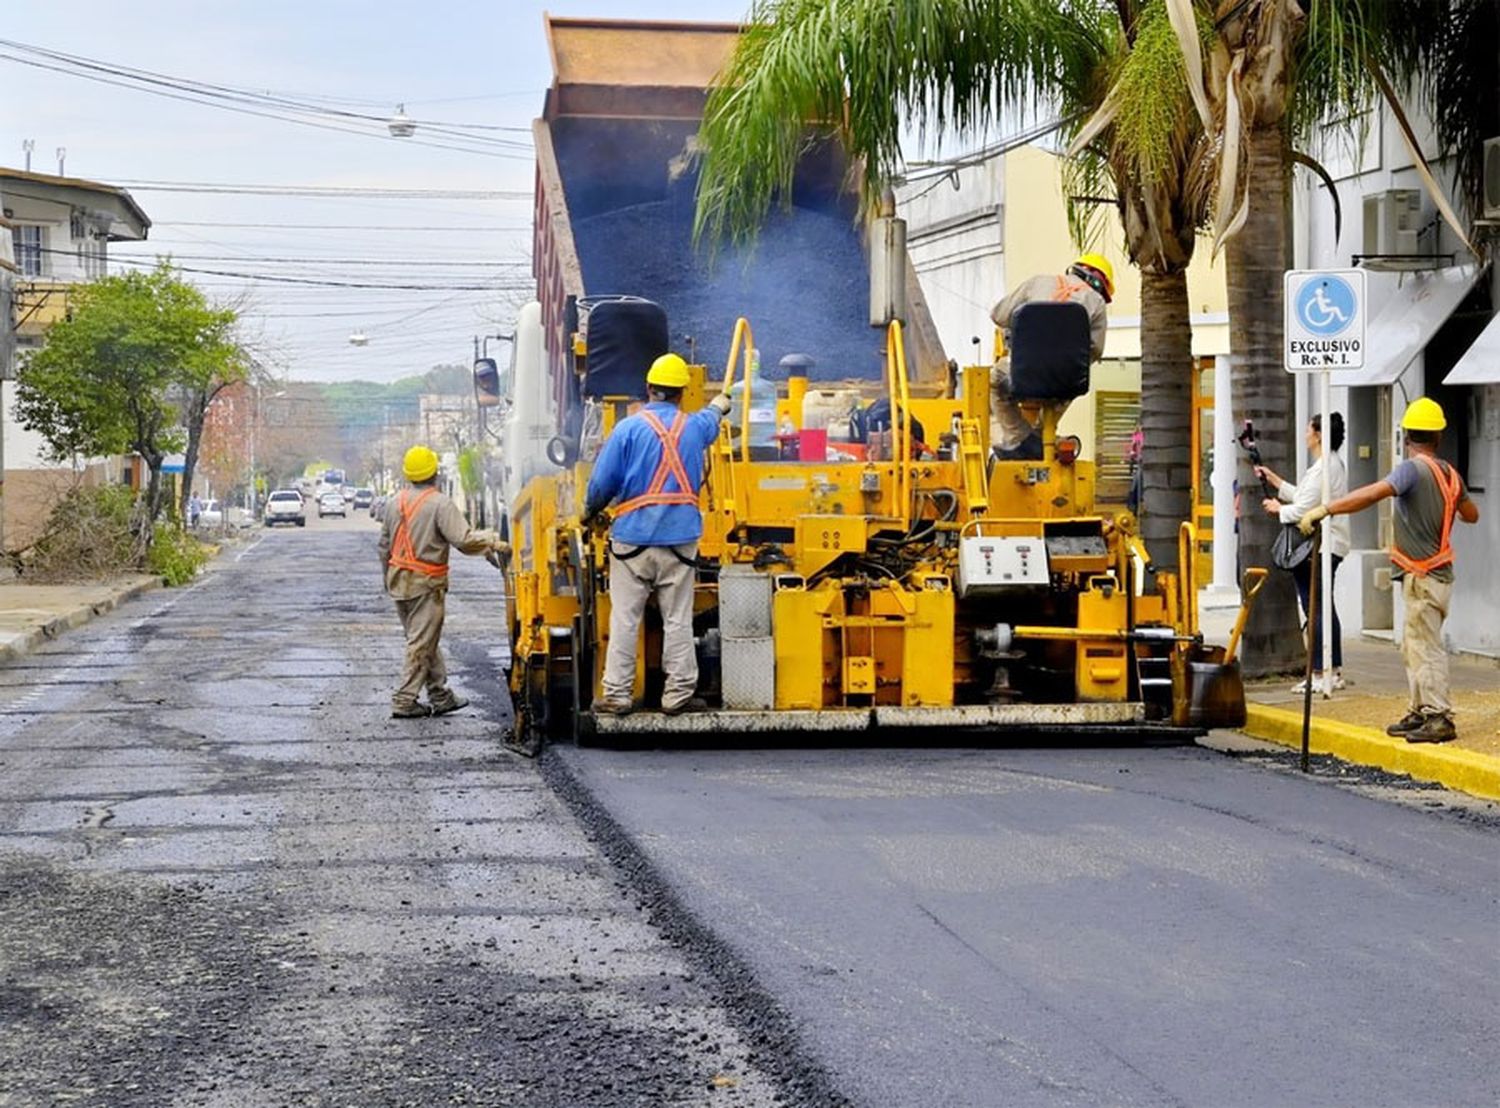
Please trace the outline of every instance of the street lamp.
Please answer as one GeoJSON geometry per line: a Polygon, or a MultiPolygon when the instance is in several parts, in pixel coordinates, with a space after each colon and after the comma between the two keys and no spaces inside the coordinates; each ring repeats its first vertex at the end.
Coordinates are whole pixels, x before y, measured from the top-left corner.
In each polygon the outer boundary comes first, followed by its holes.
{"type": "Polygon", "coordinates": [[[415,133],[416,123],[404,112],[404,104],[398,104],[396,112],[388,122],[388,129],[392,137],[403,138],[411,137],[415,133]]]}

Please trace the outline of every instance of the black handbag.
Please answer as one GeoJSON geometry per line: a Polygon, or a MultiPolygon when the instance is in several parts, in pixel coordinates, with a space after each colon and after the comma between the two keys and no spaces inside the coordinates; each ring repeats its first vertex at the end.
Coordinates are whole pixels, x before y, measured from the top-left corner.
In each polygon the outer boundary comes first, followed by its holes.
{"type": "Polygon", "coordinates": [[[1317,531],[1304,536],[1297,524],[1284,524],[1272,545],[1272,561],[1277,567],[1290,571],[1306,561],[1311,554],[1316,542],[1317,531]]]}

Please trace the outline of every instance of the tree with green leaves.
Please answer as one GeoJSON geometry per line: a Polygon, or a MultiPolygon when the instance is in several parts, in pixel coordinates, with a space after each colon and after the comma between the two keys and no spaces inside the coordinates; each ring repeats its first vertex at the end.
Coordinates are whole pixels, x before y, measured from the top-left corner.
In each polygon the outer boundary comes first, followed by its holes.
{"type": "MultiPolygon", "coordinates": [[[[1500,129],[1500,98],[1495,95],[1499,6],[1492,0],[1155,0],[1171,20],[1190,95],[1205,130],[1214,135],[1215,245],[1225,247],[1234,369],[1232,399],[1236,419],[1254,421],[1268,465],[1287,472],[1298,436],[1291,379],[1283,367],[1283,275],[1290,263],[1289,191],[1294,163],[1306,164],[1328,178],[1300,148],[1339,118],[1349,120],[1382,103],[1389,107],[1416,166],[1439,211],[1467,247],[1466,228],[1427,165],[1403,106],[1403,91],[1434,116],[1440,143],[1454,153],[1458,192],[1473,206],[1480,188],[1482,139],[1500,129]]],[[[1243,640],[1246,671],[1262,674],[1295,668],[1300,652],[1298,639],[1284,632],[1297,621],[1296,601],[1285,575],[1274,575],[1256,605],[1243,640]]],[[[1245,565],[1264,563],[1278,524],[1263,512],[1243,512],[1240,523],[1241,559],[1245,565]]],[[[1131,55],[1106,97],[1098,118],[1106,118],[1111,104],[1125,103],[1151,74],[1131,74],[1140,59],[1131,55]]],[[[1241,459],[1240,488],[1258,487],[1245,459],[1241,459]]]]}
{"type": "MultiPolygon", "coordinates": [[[[752,9],[733,56],[709,97],[702,132],[697,228],[703,238],[749,239],[773,202],[789,202],[796,166],[812,134],[836,136],[853,161],[866,211],[903,172],[902,142],[912,127],[932,139],[974,140],[1004,118],[1051,112],[1074,139],[1074,154],[1064,174],[1071,192],[1112,196],[1130,258],[1142,271],[1142,424],[1148,447],[1144,455],[1142,531],[1154,564],[1165,569],[1177,565],[1177,531],[1190,506],[1191,333],[1186,271],[1212,208],[1206,133],[1189,98],[1183,59],[1161,0],[987,0],[763,0],[752,9]],[[1108,112],[1095,114],[1114,89],[1108,112]]],[[[1074,206],[1073,230],[1081,248],[1095,236],[1097,206],[1074,206]]]]}
{"type": "MultiPolygon", "coordinates": [[[[167,262],[153,270],[110,276],[80,287],[74,295],[69,316],[49,328],[44,346],[26,361],[18,376],[16,411],[20,424],[42,435],[53,461],[134,451],[146,462],[150,474],[142,505],[142,535],[149,535],[166,502],[161,470],[166,455],[190,445],[195,398],[210,395],[216,384],[243,376],[245,357],[233,337],[234,311],[211,306],[199,290],[178,278],[167,262]]],[[[202,411],[195,426],[201,435],[202,411]]]]}

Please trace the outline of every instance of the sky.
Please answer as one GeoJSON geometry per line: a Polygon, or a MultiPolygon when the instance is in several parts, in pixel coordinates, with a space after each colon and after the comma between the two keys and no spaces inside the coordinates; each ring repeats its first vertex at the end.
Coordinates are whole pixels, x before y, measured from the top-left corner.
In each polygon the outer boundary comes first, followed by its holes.
{"type": "MultiPolygon", "coordinates": [[[[34,140],[33,171],[57,172],[56,148],[66,148],[66,174],[126,186],[154,223],[147,242],[111,244],[111,271],[169,253],[182,268],[358,284],[419,284],[433,287],[409,290],[290,284],[205,273],[186,274],[213,297],[241,306],[245,339],[273,375],[296,380],[394,380],[441,363],[468,363],[475,338],[505,329],[530,286],[530,224],[533,171],[527,131],[470,131],[461,152],[391,138],[378,123],[359,123],[361,134],[348,134],[173,100],[20,63],[37,56],[0,43],[0,164],[21,167],[24,140],[34,140]],[[324,198],[161,191],[130,182],[372,187],[514,193],[504,198],[324,198]],[[355,331],[367,336],[364,347],[348,342],[355,331]]],[[[290,0],[73,0],[8,6],[0,39],[171,77],[273,93],[337,110],[387,117],[402,102],[409,117],[439,125],[529,128],[552,76],[541,22],[544,13],[644,19],[738,20],[750,0],[567,0],[410,3],[290,0]]],[[[449,142],[419,123],[415,139],[449,142]]]]}

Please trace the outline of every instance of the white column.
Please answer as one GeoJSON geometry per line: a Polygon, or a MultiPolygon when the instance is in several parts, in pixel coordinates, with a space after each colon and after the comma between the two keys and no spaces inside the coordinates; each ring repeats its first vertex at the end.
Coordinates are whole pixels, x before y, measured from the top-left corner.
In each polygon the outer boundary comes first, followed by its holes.
{"type": "Polygon", "coordinates": [[[1213,443],[1213,467],[1210,477],[1214,507],[1213,544],[1213,578],[1205,598],[1211,605],[1215,602],[1238,604],[1239,588],[1235,573],[1237,557],[1234,523],[1234,502],[1233,485],[1236,469],[1235,417],[1232,407],[1232,356],[1222,355],[1216,358],[1214,372],[1213,443]]]}

